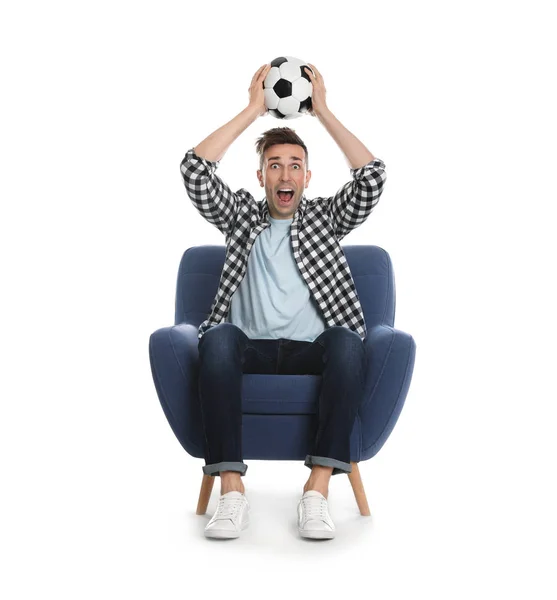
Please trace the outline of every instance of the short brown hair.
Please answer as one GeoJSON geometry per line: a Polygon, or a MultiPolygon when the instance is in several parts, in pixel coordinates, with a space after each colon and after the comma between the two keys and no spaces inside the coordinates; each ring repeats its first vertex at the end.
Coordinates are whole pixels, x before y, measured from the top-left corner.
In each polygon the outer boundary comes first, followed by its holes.
{"type": "Polygon", "coordinates": [[[308,167],[308,151],[306,146],[299,136],[290,127],[278,127],[265,131],[262,135],[256,142],[256,150],[260,157],[260,170],[262,170],[265,151],[270,147],[277,144],[295,144],[301,146],[305,152],[305,156],[306,170],[308,167]]]}

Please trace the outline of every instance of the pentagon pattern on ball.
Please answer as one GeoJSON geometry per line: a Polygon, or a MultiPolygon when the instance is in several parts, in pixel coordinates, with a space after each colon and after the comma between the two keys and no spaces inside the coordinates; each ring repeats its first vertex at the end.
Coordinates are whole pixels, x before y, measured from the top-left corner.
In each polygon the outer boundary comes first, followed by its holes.
{"type": "Polygon", "coordinates": [[[292,95],[292,83],[285,79],[279,79],[273,87],[274,91],[279,98],[286,98],[292,95]]]}
{"type": "Polygon", "coordinates": [[[294,57],[277,57],[271,62],[271,66],[264,82],[264,90],[265,104],[270,114],[278,119],[289,119],[296,118],[308,112],[312,107],[311,99],[312,91],[312,85],[308,74],[304,71],[304,67],[309,67],[306,62],[294,57]]]}
{"type": "Polygon", "coordinates": [[[271,67],[279,67],[282,63],[287,62],[288,59],[285,57],[277,57],[279,58],[275,58],[271,63],[271,67]]]}

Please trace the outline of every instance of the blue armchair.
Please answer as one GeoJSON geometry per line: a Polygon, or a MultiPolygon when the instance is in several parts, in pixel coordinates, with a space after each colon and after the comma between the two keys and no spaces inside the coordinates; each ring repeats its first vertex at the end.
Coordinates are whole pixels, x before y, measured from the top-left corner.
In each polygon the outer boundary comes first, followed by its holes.
{"type": "MultiPolygon", "coordinates": [[[[368,245],[342,246],[358,292],[367,327],[367,336],[364,342],[369,362],[365,387],[365,395],[355,420],[350,442],[352,472],[348,475],[361,515],[370,514],[357,463],[372,457],[382,448],[396,423],[407,395],[414,367],[416,345],[412,336],[394,328],[395,304],[395,285],[393,269],[388,253],[380,247],[368,245]]],[[[187,249],[182,257],[178,271],[174,326],[164,327],[151,334],[149,342],[149,355],[154,384],[164,412],[174,433],[187,453],[196,458],[204,458],[202,423],[197,391],[198,325],[206,319],[217,290],[225,258],[225,246],[204,245],[187,249]]],[[[244,374],[242,393],[244,459],[267,460],[304,460],[310,450],[317,423],[316,415],[321,375],[278,375],[244,374]]],[[[215,478],[204,474],[196,514],[205,514],[215,478]]]]}

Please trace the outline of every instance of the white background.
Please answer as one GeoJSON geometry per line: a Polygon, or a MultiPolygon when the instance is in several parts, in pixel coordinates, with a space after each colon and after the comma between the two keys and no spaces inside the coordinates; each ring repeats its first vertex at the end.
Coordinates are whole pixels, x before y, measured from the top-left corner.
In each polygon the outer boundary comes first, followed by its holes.
{"type": "MultiPolygon", "coordinates": [[[[198,595],[239,598],[298,596],[401,598],[555,598],[555,455],[555,259],[553,206],[556,200],[555,29],[548,2],[341,2],[326,8],[320,2],[55,2],[20,2],[0,12],[2,264],[1,493],[2,596],[6,598],[186,598],[198,595]],[[413,335],[417,345],[415,370],[406,403],[392,435],[376,457],[359,465],[373,517],[360,517],[346,476],[332,477],[329,498],[338,536],[331,542],[300,541],[295,528],[295,506],[310,471],[301,463],[251,461],[244,482],[252,507],[252,523],[241,539],[222,543],[205,540],[202,529],[216,507],[220,481],[216,482],[206,516],[195,516],[203,461],[186,455],[168,425],[155,392],[148,359],[148,339],[153,330],[173,324],[176,275],[182,253],[193,244],[224,244],[224,237],[198,214],[186,195],[178,168],[184,153],[247,106],[249,84],[258,67],[284,54],[312,62],[323,74],[329,108],[387,166],[388,182],[375,212],[342,244],[375,244],[387,249],[394,263],[397,289],[396,327],[413,335]]],[[[280,122],[269,116],[259,119],[240,136],[222,159],[218,174],[235,190],[245,187],[261,200],[254,141],[271,126],[290,125],[307,144],[313,177],[306,196],[331,195],[350,178],[346,158],[315,117],[280,122]]]]}

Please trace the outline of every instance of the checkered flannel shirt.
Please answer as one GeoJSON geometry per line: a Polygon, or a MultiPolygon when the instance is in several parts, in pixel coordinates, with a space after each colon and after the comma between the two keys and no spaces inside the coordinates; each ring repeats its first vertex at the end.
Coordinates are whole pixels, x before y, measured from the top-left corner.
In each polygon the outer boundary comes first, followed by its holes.
{"type": "MultiPolygon", "coordinates": [[[[350,169],[352,181],[348,182],[332,197],[320,197],[310,200],[302,196],[291,225],[291,245],[294,257],[300,272],[322,312],[327,327],[344,326],[356,332],[365,340],[367,332],[362,309],[346,258],[340,244],[341,239],[365,221],[378,202],[386,180],[385,165],[381,159],[376,158],[358,169],[350,169]]],[[[193,147],[185,155],[180,167],[186,191],[198,212],[226,236],[226,256],[217,292],[206,320],[198,327],[199,340],[209,328],[222,322],[228,313],[232,296],[244,277],[251,249],[258,235],[271,225],[266,197],[259,203],[244,187],[234,193],[215,173],[220,161],[210,161],[196,155],[193,147]]]]}

